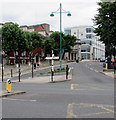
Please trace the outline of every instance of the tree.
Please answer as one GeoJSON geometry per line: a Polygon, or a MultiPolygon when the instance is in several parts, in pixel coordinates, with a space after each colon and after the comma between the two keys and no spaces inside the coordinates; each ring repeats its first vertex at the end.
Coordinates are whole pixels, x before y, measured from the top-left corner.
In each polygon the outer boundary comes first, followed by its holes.
{"type": "Polygon", "coordinates": [[[98,27],[95,30],[96,35],[100,36],[100,41],[104,41],[102,42],[105,43],[106,47],[106,56],[111,56],[112,54],[112,46],[116,46],[116,1],[114,2],[100,2],[97,4],[101,7],[98,9],[98,13],[93,20],[94,20],[95,24],[98,27]]]}
{"type": "MultiPolygon", "coordinates": [[[[45,44],[45,48],[48,50],[49,48],[49,52],[47,51],[47,53],[52,53],[51,52],[51,50],[54,50],[55,51],[55,55],[58,55],[60,50],[60,32],[54,32],[50,35],[49,39],[46,40],[45,44]]],[[[62,33],[62,46],[63,54],[65,54],[65,51],[69,52],[72,50],[72,46],[73,48],[75,44],[76,46],[76,41],[77,41],[76,37],[71,35],[66,35],[62,33]]]]}
{"type": "Polygon", "coordinates": [[[26,49],[27,43],[24,38],[24,34],[22,30],[19,28],[18,24],[10,23],[6,24],[2,27],[2,33],[3,45],[2,43],[3,46],[2,47],[4,52],[5,52],[8,56],[10,52],[13,51],[19,51],[17,52],[22,51],[24,51],[26,49]]]}
{"type": "Polygon", "coordinates": [[[53,49],[54,49],[54,39],[50,38],[47,38],[44,42],[44,53],[47,54],[51,54],[53,49]]]}
{"type": "Polygon", "coordinates": [[[31,32],[30,34],[31,36],[33,49],[37,48],[38,47],[42,47],[42,42],[44,38],[44,36],[42,36],[42,35],[35,32],[31,32]]]}

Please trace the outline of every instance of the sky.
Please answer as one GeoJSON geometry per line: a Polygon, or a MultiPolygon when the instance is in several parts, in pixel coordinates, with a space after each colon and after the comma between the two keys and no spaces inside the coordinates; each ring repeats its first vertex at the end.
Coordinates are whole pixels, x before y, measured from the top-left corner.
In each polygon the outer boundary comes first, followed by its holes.
{"type": "Polygon", "coordinates": [[[54,17],[50,17],[51,12],[53,12],[57,11],[60,7],[60,2],[62,5],[62,9],[66,11],[70,11],[71,15],[69,18],[66,13],[62,13],[62,28],[64,31],[64,28],[68,27],[72,27],[82,25],[93,25],[93,21],[92,20],[97,13],[97,10],[99,6],[96,4],[101,0],[0,0],[0,23],[11,22],[13,22],[19,24],[20,26],[23,25],[32,25],[46,23],[50,24],[50,30],[55,31],[59,31],[60,29],[60,14],[55,12],[54,17]]]}

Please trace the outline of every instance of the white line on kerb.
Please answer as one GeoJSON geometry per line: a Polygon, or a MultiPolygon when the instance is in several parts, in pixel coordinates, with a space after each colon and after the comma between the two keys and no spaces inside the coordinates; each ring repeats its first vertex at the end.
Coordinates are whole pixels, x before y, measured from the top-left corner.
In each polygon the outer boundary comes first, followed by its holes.
{"type": "Polygon", "coordinates": [[[21,101],[25,101],[29,102],[27,101],[32,102],[36,102],[38,100],[29,100],[21,99],[17,99],[5,98],[1,98],[7,100],[8,100],[21,101]]]}

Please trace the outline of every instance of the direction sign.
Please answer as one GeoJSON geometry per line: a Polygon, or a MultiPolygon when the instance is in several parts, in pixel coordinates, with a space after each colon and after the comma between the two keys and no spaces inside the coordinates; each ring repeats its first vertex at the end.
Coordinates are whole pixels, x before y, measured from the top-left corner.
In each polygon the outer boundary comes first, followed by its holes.
{"type": "Polygon", "coordinates": [[[51,60],[54,59],[52,60],[59,59],[59,57],[58,57],[48,57],[44,58],[47,60],[51,60]]]}

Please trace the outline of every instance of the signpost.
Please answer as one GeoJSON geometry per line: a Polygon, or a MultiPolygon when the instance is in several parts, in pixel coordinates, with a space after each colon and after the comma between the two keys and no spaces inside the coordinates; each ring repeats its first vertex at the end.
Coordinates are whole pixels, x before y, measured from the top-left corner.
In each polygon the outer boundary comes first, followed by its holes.
{"type": "Polygon", "coordinates": [[[53,53],[53,49],[52,51],[52,57],[47,57],[44,59],[48,60],[52,60],[51,71],[51,80],[53,83],[54,70],[54,60],[59,59],[59,57],[55,57],[53,53]]]}

